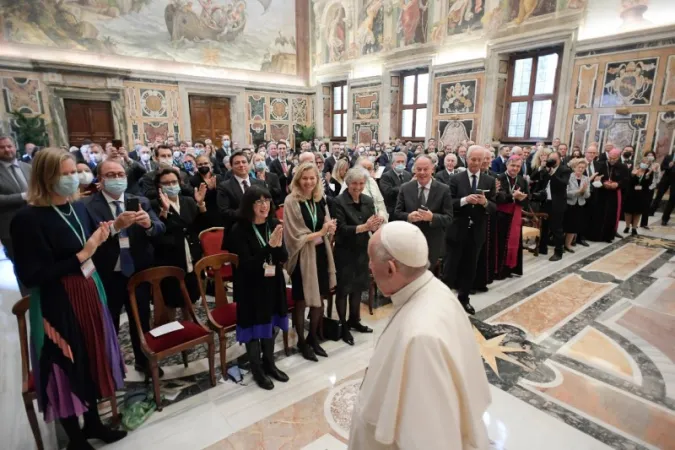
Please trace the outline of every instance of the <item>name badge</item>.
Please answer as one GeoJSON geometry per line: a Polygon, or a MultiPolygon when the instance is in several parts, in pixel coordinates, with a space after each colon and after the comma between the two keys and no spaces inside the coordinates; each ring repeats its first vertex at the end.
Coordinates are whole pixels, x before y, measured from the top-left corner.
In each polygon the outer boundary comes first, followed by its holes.
{"type": "Polygon", "coordinates": [[[130,246],[129,237],[120,237],[119,240],[120,249],[126,249],[130,248],[130,246]]]}
{"type": "Polygon", "coordinates": [[[323,238],[319,236],[319,237],[314,238],[314,240],[313,241],[315,246],[317,246],[323,244],[324,244],[323,238]]]}
{"type": "Polygon", "coordinates": [[[264,276],[267,277],[274,277],[276,274],[276,266],[265,263],[264,265],[263,263],[264,272],[264,276]]]}
{"type": "Polygon", "coordinates": [[[642,190],[642,186],[638,185],[639,186],[635,186],[635,190],[638,191],[642,190]]]}
{"type": "Polygon", "coordinates": [[[82,273],[85,277],[86,278],[90,278],[91,274],[95,271],[95,267],[91,259],[88,259],[81,264],[81,269],[82,273]]]}

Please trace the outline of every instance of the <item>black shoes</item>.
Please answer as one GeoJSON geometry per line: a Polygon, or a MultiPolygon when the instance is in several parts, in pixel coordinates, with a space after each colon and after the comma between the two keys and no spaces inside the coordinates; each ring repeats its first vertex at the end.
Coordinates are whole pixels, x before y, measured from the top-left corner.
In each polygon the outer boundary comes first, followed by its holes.
{"type": "Polygon", "coordinates": [[[465,311],[466,312],[471,315],[475,315],[476,312],[473,306],[468,302],[462,305],[465,311]]]}
{"type": "MultiPolygon", "coordinates": [[[[623,238],[623,236],[617,232],[616,231],[615,236],[617,238],[621,238],[619,239],[623,238]]],[[[629,231],[624,231],[624,233],[626,233],[629,231]]]]}
{"type": "Polygon", "coordinates": [[[107,444],[115,442],[120,440],[127,436],[127,431],[119,430],[115,430],[111,428],[105,426],[99,422],[98,424],[91,426],[85,424],[82,433],[85,439],[97,439],[102,441],[107,444]]]}
{"type": "Polygon", "coordinates": [[[298,349],[304,358],[309,361],[318,362],[318,359],[313,349],[309,344],[305,342],[304,344],[298,344],[298,349]]]}
{"type": "Polygon", "coordinates": [[[312,349],[315,354],[322,357],[326,357],[328,356],[326,352],[320,345],[318,341],[310,335],[307,339],[306,341],[307,343],[312,349]]]}
{"type": "MultiPolygon", "coordinates": [[[[623,233],[625,234],[629,233],[630,229],[631,228],[627,227],[625,229],[624,227],[623,233]]],[[[618,236],[618,232],[617,235],[617,237],[619,237],[621,236],[618,236]]]]}
{"type": "Polygon", "coordinates": [[[636,229],[634,227],[631,232],[632,237],[633,236],[637,236],[638,234],[636,229]]]}
{"type": "Polygon", "coordinates": [[[580,240],[576,242],[578,243],[578,244],[585,247],[589,247],[589,244],[584,240],[580,240]]]}
{"type": "Polygon", "coordinates": [[[359,322],[355,321],[348,321],[347,325],[352,329],[360,333],[371,333],[374,331],[373,330],[359,322]]]}
{"type": "Polygon", "coordinates": [[[263,357],[262,367],[265,374],[280,382],[287,382],[289,379],[288,375],[283,372],[276,366],[274,358],[274,338],[262,339],[261,341],[263,357]]]}
{"type": "Polygon", "coordinates": [[[349,326],[345,323],[346,324],[343,324],[342,332],[342,336],[341,337],[343,341],[349,345],[354,345],[354,340],[353,336],[350,332],[349,330],[349,326]]]}
{"type": "Polygon", "coordinates": [[[548,260],[553,262],[560,261],[562,259],[562,255],[556,253],[548,260]]]}
{"type": "Polygon", "coordinates": [[[266,390],[271,390],[275,387],[272,381],[266,374],[263,370],[260,364],[251,363],[251,372],[254,380],[259,387],[266,390]]]}

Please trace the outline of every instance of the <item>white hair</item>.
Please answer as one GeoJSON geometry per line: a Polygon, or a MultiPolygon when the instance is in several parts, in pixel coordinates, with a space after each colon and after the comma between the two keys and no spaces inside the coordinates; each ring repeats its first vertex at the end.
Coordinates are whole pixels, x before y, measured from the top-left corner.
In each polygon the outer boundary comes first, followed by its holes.
{"type": "Polygon", "coordinates": [[[483,146],[477,145],[472,145],[468,148],[466,156],[467,159],[470,159],[473,152],[482,151],[488,151],[483,146]]]}
{"type": "Polygon", "coordinates": [[[348,170],[345,176],[344,181],[345,185],[348,186],[355,181],[362,180],[367,181],[369,174],[365,168],[361,167],[355,167],[348,170]]]}
{"type": "Polygon", "coordinates": [[[316,163],[315,157],[314,153],[310,152],[304,152],[299,155],[298,160],[299,164],[310,162],[314,164],[316,163]]]}
{"type": "Polygon", "coordinates": [[[397,158],[400,157],[405,159],[403,160],[407,160],[407,156],[405,153],[401,152],[394,152],[392,156],[392,160],[397,158]]]}
{"type": "Polygon", "coordinates": [[[448,161],[449,157],[451,159],[454,159],[456,163],[458,161],[457,157],[454,153],[450,153],[446,155],[444,159],[444,163],[448,161]]]}
{"type": "Polygon", "coordinates": [[[419,161],[422,159],[426,159],[433,165],[435,165],[435,163],[431,157],[430,156],[430,155],[425,154],[421,154],[416,157],[413,165],[413,169],[415,169],[417,165],[418,161],[419,161]]]}

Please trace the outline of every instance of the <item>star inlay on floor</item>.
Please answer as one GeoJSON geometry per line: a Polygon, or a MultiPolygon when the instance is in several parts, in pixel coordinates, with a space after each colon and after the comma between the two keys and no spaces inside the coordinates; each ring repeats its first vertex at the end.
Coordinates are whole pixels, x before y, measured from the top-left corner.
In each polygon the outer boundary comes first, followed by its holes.
{"type": "Polygon", "coordinates": [[[501,345],[507,336],[507,334],[498,335],[487,340],[476,327],[473,327],[475,337],[479,345],[480,352],[483,359],[489,366],[497,376],[500,376],[499,369],[497,365],[497,358],[511,363],[521,367],[529,372],[535,369],[531,367],[510,356],[509,353],[530,353],[529,349],[525,348],[501,345]]]}

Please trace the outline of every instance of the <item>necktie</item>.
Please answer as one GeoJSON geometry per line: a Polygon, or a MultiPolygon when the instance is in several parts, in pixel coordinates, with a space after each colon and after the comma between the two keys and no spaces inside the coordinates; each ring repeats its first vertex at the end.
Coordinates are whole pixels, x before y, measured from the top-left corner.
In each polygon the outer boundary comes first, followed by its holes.
{"type": "MultiPolygon", "coordinates": [[[[120,248],[120,268],[123,275],[130,277],[135,271],[133,259],[129,247],[125,248],[120,248]]],[[[116,217],[122,214],[121,201],[114,201],[115,207],[115,213],[116,217]]],[[[128,238],[128,229],[124,229],[119,232],[119,238],[128,238]]]]}
{"type": "Polygon", "coordinates": [[[403,175],[401,174],[399,174],[398,177],[401,183],[403,183],[403,175]]]}
{"type": "Polygon", "coordinates": [[[425,191],[426,188],[424,186],[420,186],[418,201],[418,202],[420,206],[424,206],[426,204],[426,200],[424,195],[425,191]]]}
{"type": "Polygon", "coordinates": [[[281,163],[282,169],[285,175],[287,172],[287,165],[285,161],[282,161],[281,163]]]}
{"type": "Polygon", "coordinates": [[[243,180],[242,183],[243,188],[244,192],[246,191],[249,186],[249,185],[247,180],[243,180]]]}
{"type": "Polygon", "coordinates": [[[26,192],[27,188],[24,178],[19,172],[19,166],[13,165],[13,164],[9,166],[11,169],[16,182],[19,187],[21,192],[26,192]]]}
{"type": "Polygon", "coordinates": [[[472,180],[472,181],[471,185],[472,193],[475,194],[477,189],[477,178],[475,174],[471,176],[472,180]]]}

